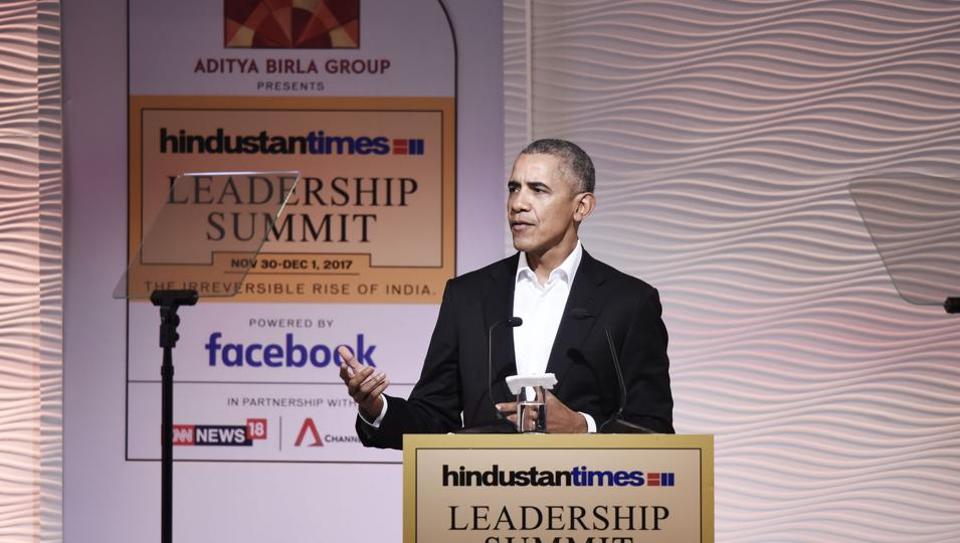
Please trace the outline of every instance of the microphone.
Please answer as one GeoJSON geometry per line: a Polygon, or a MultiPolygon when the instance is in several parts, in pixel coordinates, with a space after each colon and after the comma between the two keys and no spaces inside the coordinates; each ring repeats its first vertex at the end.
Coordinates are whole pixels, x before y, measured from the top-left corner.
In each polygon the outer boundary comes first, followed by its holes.
{"type": "Polygon", "coordinates": [[[512,316],[506,319],[498,321],[489,327],[488,332],[488,398],[494,406],[494,410],[497,416],[498,420],[504,421],[506,420],[496,407],[492,394],[492,375],[493,355],[492,351],[493,345],[493,335],[495,330],[502,326],[506,326],[514,328],[522,325],[523,321],[518,317],[512,316]]]}
{"type": "MultiPolygon", "coordinates": [[[[602,326],[620,390],[618,409],[614,414],[598,427],[598,433],[655,433],[653,430],[627,421],[622,417],[622,413],[625,408],[627,395],[622,369],[610,331],[606,326],[602,326]]],[[[583,308],[575,308],[570,311],[570,316],[579,321],[596,317],[583,308]]]]}
{"type": "MultiPolygon", "coordinates": [[[[456,432],[469,434],[480,433],[484,434],[499,433],[516,433],[516,427],[507,420],[498,410],[492,396],[492,371],[493,359],[492,352],[494,331],[499,327],[506,326],[513,328],[522,325],[522,319],[517,317],[509,317],[509,318],[498,321],[489,327],[488,332],[488,398],[494,408],[497,417],[496,422],[477,426],[466,427],[456,432]]],[[[477,402],[477,406],[483,401],[482,396],[477,402]]]]}

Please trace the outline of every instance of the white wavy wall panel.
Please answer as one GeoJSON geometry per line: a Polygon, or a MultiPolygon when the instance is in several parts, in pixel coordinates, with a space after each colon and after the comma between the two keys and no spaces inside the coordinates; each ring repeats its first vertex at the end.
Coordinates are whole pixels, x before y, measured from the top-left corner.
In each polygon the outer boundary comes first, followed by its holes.
{"type": "Polygon", "coordinates": [[[61,255],[62,184],[61,180],[59,2],[7,1],[0,4],[0,542],[61,541],[62,419],[61,336],[62,276],[61,255]]]}
{"type": "MultiPolygon", "coordinates": [[[[522,141],[521,128],[537,137],[560,136],[580,142],[597,160],[599,210],[582,232],[588,251],[660,287],[669,332],[677,431],[716,434],[716,540],[730,542],[960,542],[960,320],[934,307],[910,306],[898,297],[847,190],[850,179],[895,174],[960,178],[960,2],[691,1],[539,0],[532,2],[532,36],[508,19],[505,34],[507,114],[518,116],[525,87],[516,72],[526,39],[532,40],[532,128],[507,118],[508,142],[522,141]]],[[[515,21],[524,13],[524,2],[509,0],[504,14],[515,21]]],[[[505,151],[509,161],[517,151],[516,144],[505,151]]]]}
{"type": "MultiPolygon", "coordinates": [[[[529,136],[528,127],[531,123],[528,90],[530,83],[530,73],[528,67],[528,57],[532,50],[528,41],[528,25],[533,21],[527,18],[527,14],[532,12],[524,1],[504,1],[503,11],[504,49],[503,67],[504,71],[504,96],[505,148],[507,155],[505,162],[505,180],[512,167],[512,163],[518,150],[523,148],[529,136]]],[[[506,194],[506,183],[503,183],[504,196],[506,194]]],[[[505,236],[510,237],[505,229],[505,236]]]]}

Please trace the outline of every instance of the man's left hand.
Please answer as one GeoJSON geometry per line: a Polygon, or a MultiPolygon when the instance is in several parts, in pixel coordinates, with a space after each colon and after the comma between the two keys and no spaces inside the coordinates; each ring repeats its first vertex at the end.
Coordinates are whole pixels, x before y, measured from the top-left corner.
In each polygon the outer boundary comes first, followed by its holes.
{"type": "MultiPolygon", "coordinates": [[[[588,429],[586,420],[583,415],[570,409],[564,404],[550,391],[546,391],[547,433],[586,433],[588,429]]],[[[497,409],[512,423],[516,425],[517,415],[517,402],[505,402],[496,404],[497,409]]],[[[536,411],[529,410],[530,418],[524,421],[524,427],[529,429],[534,427],[536,411]]]]}

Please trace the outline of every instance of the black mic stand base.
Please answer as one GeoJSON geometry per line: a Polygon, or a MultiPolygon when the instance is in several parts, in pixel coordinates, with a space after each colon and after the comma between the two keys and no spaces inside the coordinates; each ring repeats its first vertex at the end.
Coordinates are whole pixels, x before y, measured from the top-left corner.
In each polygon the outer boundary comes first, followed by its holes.
{"type": "Polygon", "coordinates": [[[653,430],[643,426],[629,422],[620,417],[615,417],[602,424],[598,429],[598,433],[609,434],[649,434],[658,433],[653,430]]]}
{"type": "Polygon", "coordinates": [[[518,433],[515,424],[512,423],[505,419],[500,419],[495,422],[481,425],[464,428],[456,432],[458,434],[505,434],[518,433]]]}

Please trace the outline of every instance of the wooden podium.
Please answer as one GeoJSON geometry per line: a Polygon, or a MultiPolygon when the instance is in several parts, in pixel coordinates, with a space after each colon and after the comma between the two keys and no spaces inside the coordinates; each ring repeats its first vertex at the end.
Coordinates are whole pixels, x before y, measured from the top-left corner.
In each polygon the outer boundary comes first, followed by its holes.
{"type": "Polygon", "coordinates": [[[714,542],[713,436],[642,435],[523,435],[404,435],[404,543],[577,543],[714,542]]]}

